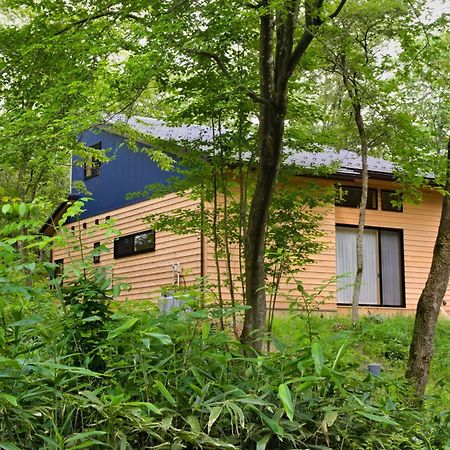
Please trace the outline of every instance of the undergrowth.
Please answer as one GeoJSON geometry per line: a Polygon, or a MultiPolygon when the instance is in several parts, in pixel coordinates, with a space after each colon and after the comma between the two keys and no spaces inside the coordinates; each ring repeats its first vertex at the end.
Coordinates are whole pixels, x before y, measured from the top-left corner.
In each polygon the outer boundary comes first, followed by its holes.
{"type": "MultiPolygon", "coordinates": [[[[48,280],[49,273],[55,270],[55,265],[32,260],[33,245],[42,245],[42,238],[30,235],[15,237],[10,229],[0,240],[0,448],[5,450],[30,449],[200,449],[274,449],[348,450],[409,449],[418,450],[450,448],[449,435],[448,387],[445,380],[448,355],[442,346],[448,345],[449,331],[446,325],[439,326],[437,356],[433,369],[431,394],[423,406],[414,405],[402,374],[408,340],[410,320],[365,318],[356,331],[345,320],[313,318],[309,329],[299,318],[277,319],[271,353],[249,357],[231,332],[219,330],[221,310],[213,306],[202,308],[194,292],[184,309],[161,315],[153,307],[148,309],[127,306],[112,309],[111,302],[116,290],[102,272],[80,267],[69,277],[48,280]],[[373,359],[383,363],[385,373],[379,378],[368,375],[365,365],[373,359]]],[[[16,226],[22,230],[25,219],[16,226]]]]}

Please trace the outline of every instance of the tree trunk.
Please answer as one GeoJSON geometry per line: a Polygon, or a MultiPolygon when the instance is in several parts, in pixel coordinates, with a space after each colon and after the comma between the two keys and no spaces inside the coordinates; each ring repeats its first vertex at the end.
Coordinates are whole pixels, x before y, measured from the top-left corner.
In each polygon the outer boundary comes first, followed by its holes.
{"type": "MultiPolygon", "coordinates": [[[[241,340],[245,344],[249,344],[257,353],[263,350],[263,335],[265,330],[266,310],[264,254],[266,233],[269,210],[276,184],[281,163],[284,132],[284,123],[286,118],[288,82],[310,45],[323,22],[323,0],[300,2],[300,0],[288,0],[281,5],[275,21],[273,6],[269,0],[262,0],[259,4],[261,9],[259,43],[259,76],[260,88],[259,135],[258,139],[259,161],[256,177],[255,190],[250,205],[247,229],[244,238],[246,305],[251,307],[246,310],[241,340]],[[296,44],[294,40],[298,21],[299,10],[301,2],[305,7],[304,29],[296,44]],[[276,36],[276,45],[273,43],[276,36]]],[[[336,17],[347,1],[341,0],[333,13],[329,15],[329,19],[336,17]]]]}
{"type": "Polygon", "coordinates": [[[266,100],[260,103],[259,124],[259,162],[257,172],[255,189],[250,206],[247,231],[244,240],[246,287],[246,304],[252,308],[245,311],[245,315],[241,341],[249,345],[259,352],[263,350],[263,335],[265,327],[266,313],[265,274],[264,260],[265,240],[269,209],[272,199],[280,167],[286,107],[286,89],[282,97],[284,104],[276,104],[274,99],[275,95],[273,60],[274,21],[271,14],[264,14],[260,20],[260,96],[266,100]]]}
{"type": "Polygon", "coordinates": [[[429,276],[418,302],[409,354],[409,358],[406,373],[406,378],[411,381],[418,396],[423,396],[427,383],[430,365],[433,356],[436,326],[439,314],[448,285],[450,274],[450,141],[449,139],[447,158],[447,178],[443,202],[439,229],[437,234],[429,276]]]}
{"type": "Polygon", "coordinates": [[[359,319],[359,305],[363,272],[363,243],[368,192],[368,144],[361,103],[358,94],[356,75],[355,73],[351,79],[350,77],[345,59],[345,55],[342,55],[339,60],[343,81],[349,97],[352,103],[355,123],[358,131],[361,151],[360,152],[362,168],[361,176],[362,178],[362,186],[361,199],[359,207],[359,214],[356,245],[356,262],[357,268],[353,287],[352,302],[352,322],[355,326],[359,319]]]}
{"type": "Polygon", "coordinates": [[[367,148],[366,146],[361,145],[362,177],[362,189],[361,200],[359,208],[359,215],[356,245],[356,261],[357,267],[352,297],[352,323],[355,325],[359,320],[359,305],[363,272],[363,243],[368,192],[368,179],[367,148]]]}
{"type": "Polygon", "coordinates": [[[363,272],[363,243],[365,224],[366,213],[368,193],[368,146],[364,123],[361,111],[361,106],[358,100],[354,103],[355,119],[360,138],[361,150],[362,176],[362,187],[361,200],[359,208],[359,215],[357,236],[356,243],[356,261],[357,267],[352,298],[352,323],[355,324],[359,321],[359,305],[363,272]]]}

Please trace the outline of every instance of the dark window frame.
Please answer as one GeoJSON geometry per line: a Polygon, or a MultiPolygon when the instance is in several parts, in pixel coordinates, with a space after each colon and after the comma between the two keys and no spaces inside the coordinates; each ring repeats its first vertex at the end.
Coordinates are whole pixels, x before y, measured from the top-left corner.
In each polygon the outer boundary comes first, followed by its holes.
{"type": "MultiPolygon", "coordinates": [[[[374,188],[368,188],[368,203],[366,209],[371,210],[378,210],[378,189],[374,188]],[[370,193],[374,194],[375,202],[375,206],[371,207],[369,203],[369,196],[372,194],[370,193]]],[[[339,187],[342,191],[355,190],[360,190],[362,195],[362,187],[360,186],[339,186],[339,187]]],[[[336,207],[340,207],[359,208],[360,200],[358,204],[359,205],[347,205],[340,203],[336,200],[335,205],[336,207]]]]}
{"type": "MultiPolygon", "coordinates": [[[[62,278],[64,274],[64,258],[58,258],[60,259],[56,259],[52,262],[56,265],[53,271],[53,277],[52,275],[53,280],[55,280],[60,277],[60,282],[59,284],[62,288],[63,284],[63,278],[62,278]]],[[[52,288],[56,288],[56,282],[52,287],[52,288]]]]}
{"type": "MultiPolygon", "coordinates": [[[[400,244],[400,280],[402,293],[401,294],[401,305],[383,305],[383,281],[381,263],[381,247],[378,233],[378,260],[380,299],[380,303],[375,305],[373,304],[367,304],[359,303],[359,306],[366,307],[383,308],[406,308],[406,295],[405,276],[404,243],[404,229],[383,227],[365,226],[365,229],[380,231],[397,232],[399,236],[400,244]]],[[[355,225],[337,223],[334,228],[341,227],[352,228],[357,229],[359,226],[355,225]]],[[[338,306],[352,306],[347,303],[341,303],[337,302],[338,306]]]]}
{"type": "Polygon", "coordinates": [[[118,259],[122,258],[141,254],[146,253],[154,252],[156,249],[156,235],[155,230],[146,230],[135,233],[122,236],[115,238],[114,243],[114,259],[118,259]],[[147,234],[151,235],[153,240],[153,244],[150,248],[146,248],[139,250],[135,250],[135,238],[143,234],[147,234]],[[119,243],[124,242],[131,239],[131,244],[129,249],[125,251],[119,251],[119,243]]]}
{"type": "Polygon", "coordinates": [[[381,210],[391,212],[396,212],[400,213],[403,212],[403,198],[401,198],[402,202],[401,206],[398,208],[393,207],[390,201],[388,201],[389,207],[385,209],[383,202],[383,194],[398,195],[402,196],[401,194],[397,194],[397,192],[393,190],[389,190],[383,189],[380,192],[380,196],[381,210]]]}
{"type": "MultiPolygon", "coordinates": [[[[96,264],[100,263],[100,254],[98,254],[93,255],[93,263],[96,264]]],[[[93,247],[94,251],[101,246],[101,242],[94,242],[93,247]]]]}
{"type": "MultiPolygon", "coordinates": [[[[83,164],[84,172],[84,180],[88,180],[96,177],[100,175],[100,173],[101,161],[100,161],[95,158],[89,155],[89,159],[85,159],[84,166],[83,164]],[[90,168],[91,173],[88,176],[88,168],[90,168]]],[[[88,147],[93,149],[100,150],[102,149],[101,141],[99,141],[99,142],[88,147]]]]}

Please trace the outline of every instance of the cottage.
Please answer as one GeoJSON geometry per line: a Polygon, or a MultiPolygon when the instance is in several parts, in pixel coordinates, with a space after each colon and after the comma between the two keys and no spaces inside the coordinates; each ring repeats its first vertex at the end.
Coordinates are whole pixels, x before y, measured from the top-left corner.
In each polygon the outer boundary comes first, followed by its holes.
{"type": "MultiPolygon", "coordinates": [[[[155,232],[141,220],[151,213],[167,212],[179,208],[195,208],[196,201],[172,193],[157,199],[126,196],[131,192],[140,192],[147,184],[165,183],[175,174],[161,169],[145,152],[137,152],[130,149],[125,138],[111,128],[84,132],[81,140],[89,147],[109,149],[111,160],[102,164],[92,159],[81,165],[74,164],[72,168],[72,185],[82,181],[93,197],[82,214],[65,225],[80,235],[84,248],[91,249],[104,244],[111,250],[94,258],[93,264],[111,269],[114,277],[129,284],[132,290],[122,293],[122,298],[138,300],[158,297],[161,288],[181,280],[188,285],[194,283],[198,277],[215,276],[212,246],[199,234],[178,236],[168,232],[155,232]],[[116,229],[120,230],[121,236],[105,238],[104,232],[95,227],[111,218],[114,219],[116,229]]],[[[393,177],[393,164],[380,159],[369,158],[369,189],[364,246],[364,273],[360,304],[363,309],[374,313],[413,312],[428,275],[440,217],[442,197],[435,191],[424,189],[421,204],[393,204],[391,200],[397,187],[393,177]]],[[[340,184],[346,192],[345,200],[337,205],[331,205],[322,211],[325,248],[301,275],[305,288],[311,290],[336,274],[342,276],[323,293],[322,310],[344,312],[350,308],[352,290],[351,281],[356,268],[355,253],[356,231],[360,193],[361,164],[358,155],[347,151],[334,152],[329,150],[321,153],[295,153],[288,158],[288,163],[306,167],[336,163],[340,166],[333,175],[317,181],[324,185],[340,184]]],[[[211,129],[195,126],[169,127],[154,119],[134,118],[129,120],[129,125],[141,132],[164,139],[211,139],[211,129]]],[[[72,258],[80,258],[79,252],[64,248],[54,248],[52,259],[65,264],[72,258]]],[[[49,235],[54,232],[53,224],[59,220],[73,197],[69,197],[69,201],[59,207],[41,231],[49,235]]],[[[277,309],[284,310],[288,308],[287,295],[292,287],[287,282],[281,285],[277,309]]],[[[443,306],[443,312],[450,312],[450,306],[443,306]]],[[[450,289],[446,295],[447,303],[450,298],[450,289]]]]}

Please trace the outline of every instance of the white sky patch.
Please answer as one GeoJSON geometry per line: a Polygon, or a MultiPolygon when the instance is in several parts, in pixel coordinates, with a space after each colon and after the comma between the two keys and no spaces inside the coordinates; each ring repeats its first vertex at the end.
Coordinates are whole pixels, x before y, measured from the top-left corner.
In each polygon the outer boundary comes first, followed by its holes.
{"type": "Polygon", "coordinates": [[[450,15],[450,0],[428,0],[427,5],[429,9],[429,13],[421,15],[421,20],[425,23],[429,23],[438,18],[442,15],[450,15]]]}

